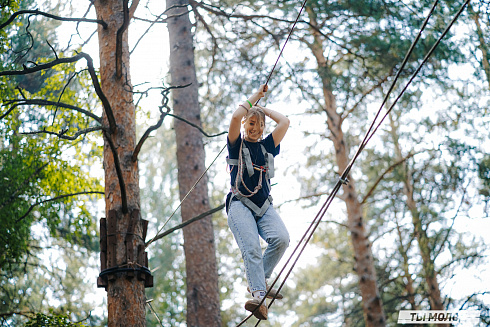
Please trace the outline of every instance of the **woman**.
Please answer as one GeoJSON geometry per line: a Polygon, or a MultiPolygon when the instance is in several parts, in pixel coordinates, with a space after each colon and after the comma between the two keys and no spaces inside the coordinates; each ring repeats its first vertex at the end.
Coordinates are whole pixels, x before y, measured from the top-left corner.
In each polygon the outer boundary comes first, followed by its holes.
{"type": "MultiPolygon", "coordinates": [[[[289,126],[289,119],[280,113],[273,110],[256,105],[252,105],[265,95],[268,89],[267,85],[261,85],[259,90],[237,108],[232,117],[229,128],[228,139],[228,156],[227,160],[231,171],[231,190],[227,197],[228,223],[242,254],[245,266],[249,289],[252,294],[252,299],[246,302],[245,308],[253,313],[259,319],[266,320],[268,311],[265,300],[260,304],[267,292],[266,280],[271,277],[272,271],[283,255],[289,243],[289,234],[284,224],[272,205],[272,199],[270,195],[270,179],[274,173],[273,161],[280,149],[279,145],[286,133],[289,126]],[[262,137],[265,125],[265,115],[277,123],[275,130],[264,139],[262,137]],[[259,236],[267,242],[268,246],[263,254],[261,248],[259,236]],[[243,124],[244,134],[240,133],[243,124]]],[[[272,290],[267,294],[272,297],[283,298],[272,290]]]]}

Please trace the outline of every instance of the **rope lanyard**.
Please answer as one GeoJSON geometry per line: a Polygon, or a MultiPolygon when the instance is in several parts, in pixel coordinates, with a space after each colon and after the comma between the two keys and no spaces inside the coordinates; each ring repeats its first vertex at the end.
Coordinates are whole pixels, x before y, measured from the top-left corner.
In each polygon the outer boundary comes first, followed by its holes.
{"type": "Polygon", "coordinates": [[[235,188],[239,195],[244,197],[249,198],[256,194],[262,187],[263,174],[263,170],[261,168],[260,172],[258,184],[259,185],[255,186],[254,191],[251,191],[247,186],[243,179],[243,174],[245,170],[243,160],[242,150],[244,141],[242,136],[239,152],[238,164],[237,171],[237,175],[235,179],[235,188]],[[247,195],[242,193],[239,189],[240,182],[244,187],[250,194],[247,195]]]}

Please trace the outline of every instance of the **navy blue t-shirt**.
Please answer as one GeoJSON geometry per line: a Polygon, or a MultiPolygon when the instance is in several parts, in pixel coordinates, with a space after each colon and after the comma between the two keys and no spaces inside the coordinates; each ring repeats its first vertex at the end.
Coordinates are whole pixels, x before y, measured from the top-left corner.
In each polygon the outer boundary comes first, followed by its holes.
{"type": "MultiPolygon", "coordinates": [[[[266,138],[258,142],[249,142],[244,140],[244,146],[246,145],[250,152],[252,163],[258,166],[265,166],[265,159],[260,144],[264,146],[267,152],[272,154],[275,157],[280,151],[280,144],[276,148],[275,146],[272,134],[269,134],[266,138]]],[[[271,192],[265,179],[265,174],[263,173],[262,187],[256,194],[249,198],[253,202],[261,208],[271,192]]],[[[260,170],[254,170],[254,176],[249,177],[246,168],[243,174],[243,181],[252,192],[258,184],[260,176],[260,170]]],[[[232,146],[228,138],[227,139],[228,157],[231,159],[238,159],[241,141],[241,134],[232,146]]],[[[230,165],[231,175],[231,184],[234,188],[238,170],[236,166],[230,165]]],[[[240,192],[245,195],[250,194],[245,188],[240,181],[239,186],[240,192]]]]}

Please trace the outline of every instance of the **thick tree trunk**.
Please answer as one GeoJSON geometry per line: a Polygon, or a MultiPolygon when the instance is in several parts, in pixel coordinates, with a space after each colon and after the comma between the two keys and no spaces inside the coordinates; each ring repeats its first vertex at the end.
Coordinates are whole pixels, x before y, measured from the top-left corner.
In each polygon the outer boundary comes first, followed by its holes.
{"type": "MultiPolygon", "coordinates": [[[[355,185],[354,179],[349,175],[349,183],[343,186],[343,200],[345,201],[347,210],[347,223],[351,234],[351,238],[355,257],[355,270],[358,276],[364,315],[366,326],[385,326],[386,322],[381,298],[378,291],[375,267],[370,244],[362,215],[362,205],[359,200],[355,185]]],[[[315,41],[309,46],[317,61],[318,73],[321,79],[325,104],[324,110],[327,115],[327,123],[330,133],[330,137],[334,144],[336,163],[340,172],[343,172],[349,163],[348,152],[348,148],[345,142],[342,129],[342,119],[340,115],[337,111],[335,97],[332,91],[329,78],[327,61],[323,54],[324,53],[322,41],[320,34],[313,28],[310,29],[315,41]]],[[[317,26],[316,16],[312,8],[307,5],[306,8],[310,21],[313,26],[317,26]]]]}
{"type": "MultiPolygon", "coordinates": [[[[132,99],[129,69],[129,55],[126,31],[122,36],[122,53],[120,57],[122,65],[122,77],[116,77],[116,32],[123,24],[124,19],[123,0],[98,0],[94,2],[97,14],[97,19],[103,20],[108,24],[107,28],[98,27],[101,87],[111,106],[117,127],[115,131],[105,136],[104,151],[105,193],[107,223],[111,228],[110,243],[110,248],[115,250],[110,256],[107,268],[121,267],[131,267],[133,258],[138,257],[138,246],[143,245],[141,220],[139,214],[140,203],[139,190],[139,177],[137,163],[132,161],[131,157],[135,146],[135,110],[132,99]],[[112,142],[117,151],[127,195],[127,210],[123,208],[123,198],[118,177],[116,171],[115,159],[108,140],[112,142]],[[131,229],[130,235],[128,238],[128,229],[131,229]],[[130,227],[133,218],[134,225],[130,227]]],[[[145,281],[132,277],[130,272],[120,270],[108,277],[108,283],[106,287],[108,299],[108,326],[145,326],[145,281]]],[[[109,126],[107,118],[104,111],[105,126],[109,126]]]]}
{"type": "MultiPolygon", "coordinates": [[[[211,216],[193,223],[183,229],[186,264],[187,286],[187,326],[192,327],[221,326],[218,280],[214,235],[211,216]]],[[[168,25],[170,44],[170,67],[172,86],[192,84],[185,88],[173,90],[173,108],[175,114],[196,125],[201,127],[200,114],[200,106],[198,100],[198,84],[195,70],[192,27],[187,10],[188,0],[167,0],[167,8],[184,5],[184,8],[178,7],[169,11],[168,15],[177,17],[169,19],[168,25]]],[[[174,126],[176,134],[179,189],[181,201],[197,181],[205,169],[205,153],[201,134],[199,130],[180,120],[175,120],[174,126]]],[[[210,210],[208,195],[207,180],[206,175],[182,204],[182,220],[185,221],[202,213],[210,210]]]]}

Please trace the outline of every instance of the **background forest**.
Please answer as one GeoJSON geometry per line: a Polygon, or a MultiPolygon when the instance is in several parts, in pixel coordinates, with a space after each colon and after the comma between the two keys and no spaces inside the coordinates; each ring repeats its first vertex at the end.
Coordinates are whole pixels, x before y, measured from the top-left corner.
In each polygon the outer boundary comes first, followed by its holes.
{"type": "MultiPolygon", "coordinates": [[[[0,325],[5,326],[102,326],[115,324],[109,303],[117,303],[109,275],[109,286],[97,278],[101,270],[100,220],[114,213],[122,221],[137,211],[134,245],[138,255],[146,251],[153,281],[121,278],[140,303],[134,306],[143,321],[134,326],[235,326],[248,315],[242,307],[248,296],[240,254],[227,225],[223,204],[229,185],[223,149],[229,120],[237,105],[266,81],[301,7],[303,1],[166,0],[119,0],[67,1],[1,0],[0,37],[0,325]],[[209,165],[209,169],[188,200],[187,193],[209,165]],[[197,217],[196,221],[183,228],[179,224],[197,217]],[[194,322],[205,316],[215,323],[194,322]],[[200,312],[204,300],[212,309],[200,312]]],[[[480,326],[490,326],[489,248],[490,212],[490,2],[485,0],[464,1],[384,0],[308,0],[269,82],[270,91],[262,104],[287,115],[292,123],[276,161],[276,176],[272,181],[274,202],[291,234],[291,246],[276,271],[283,267],[353,158],[379,109],[385,118],[350,170],[347,184],[341,187],[283,287],[284,300],[275,301],[263,326],[396,326],[399,310],[480,310],[480,326]],[[418,34],[420,38],[409,57],[405,57],[418,34]],[[441,36],[441,41],[430,57],[424,58],[441,36]],[[457,16],[447,35],[442,34],[457,16]]],[[[274,129],[269,121],[266,132],[274,129]]]]}

